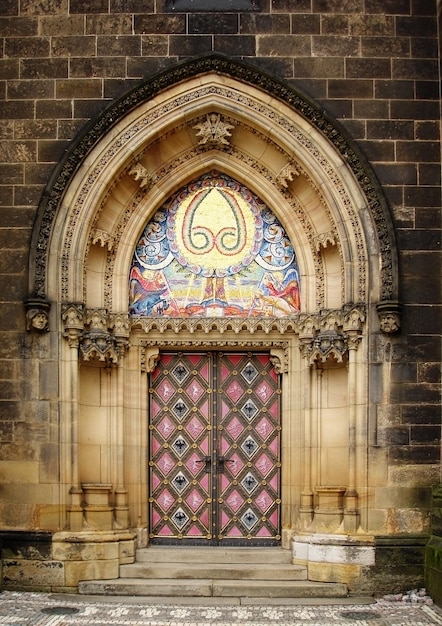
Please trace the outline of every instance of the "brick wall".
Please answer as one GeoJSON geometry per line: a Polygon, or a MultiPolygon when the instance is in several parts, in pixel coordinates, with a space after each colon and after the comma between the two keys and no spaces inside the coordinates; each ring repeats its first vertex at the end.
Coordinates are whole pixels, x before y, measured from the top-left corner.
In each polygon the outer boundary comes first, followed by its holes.
{"type": "Polygon", "coordinates": [[[24,331],[23,299],[28,295],[27,257],[33,220],[38,202],[55,166],[79,130],[107,104],[158,71],[169,67],[184,58],[214,51],[245,60],[305,91],[341,122],[370,160],[391,204],[400,252],[401,298],[404,305],[403,331],[389,353],[393,383],[389,398],[395,406],[384,422],[383,441],[390,446],[390,459],[393,464],[435,465],[440,455],[440,411],[439,400],[440,358],[440,109],[438,33],[435,0],[260,0],[256,10],[240,12],[182,12],[167,9],[166,0],[2,0],[0,6],[0,376],[0,419],[1,461],[15,459],[18,453],[28,459],[43,459],[53,417],[43,402],[29,413],[24,397],[32,398],[32,374],[25,359],[40,349],[24,331]]]}

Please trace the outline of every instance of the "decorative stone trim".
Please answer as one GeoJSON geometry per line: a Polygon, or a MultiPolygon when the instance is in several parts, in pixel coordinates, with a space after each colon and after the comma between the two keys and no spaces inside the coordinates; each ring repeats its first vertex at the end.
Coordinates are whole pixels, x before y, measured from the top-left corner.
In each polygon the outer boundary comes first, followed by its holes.
{"type": "MultiPolygon", "coordinates": [[[[251,350],[256,349],[265,349],[270,351],[270,361],[278,374],[282,374],[287,373],[288,369],[289,355],[289,342],[262,341],[228,340],[207,340],[205,341],[192,341],[191,346],[196,347],[214,349],[238,348],[251,350]]],[[[141,350],[141,371],[148,373],[152,373],[160,357],[160,348],[189,349],[189,342],[183,341],[162,341],[158,340],[147,342],[143,340],[140,342],[141,350]]]]}

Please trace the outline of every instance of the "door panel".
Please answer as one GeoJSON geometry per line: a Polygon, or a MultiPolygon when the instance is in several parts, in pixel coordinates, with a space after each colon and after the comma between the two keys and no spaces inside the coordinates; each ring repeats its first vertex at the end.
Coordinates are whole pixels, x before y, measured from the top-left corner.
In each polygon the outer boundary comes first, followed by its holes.
{"type": "Polygon", "coordinates": [[[165,353],[151,377],[150,398],[150,539],[152,543],[174,543],[242,545],[277,545],[280,538],[280,399],[279,378],[272,367],[268,354],[236,353],[165,353]]]}

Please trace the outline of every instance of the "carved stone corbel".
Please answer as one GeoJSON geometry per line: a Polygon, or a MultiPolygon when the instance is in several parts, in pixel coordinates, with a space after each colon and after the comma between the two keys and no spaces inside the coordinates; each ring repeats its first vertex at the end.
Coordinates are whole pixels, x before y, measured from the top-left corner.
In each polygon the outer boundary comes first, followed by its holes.
{"type": "Polygon", "coordinates": [[[118,353],[121,357],[125,355],[130,345],[129,339],[130,331],[130,323],[128,314],[124,313],[118,313],[110,316],[110,327],[113,331],[113,332],[117,346],[118,353]]]}
{"type": "Polygon", "coordinates": [[[50,304],[46,299],[35,297],[27,298],[24,303],[26,311],[26,328],[28,331],[40,333],[49,331],[49,318],[50,304]]]}
{"type": "Polygon", "coordinates": [[[146,346],[142,348],[141,359],[141,370],[146,373],[152,373],[155,369],[156,365],[160,359],[160,352],[159,347],[154,347],[146,346]]]}
{"type": "Polygon", "coordinates": [[[70,348],[78,347],[81,334],[84,329],[84,305],[81,303],[72,303],[63,305],[61,318],[64,324],[64,336],[68,341],[70,348]]]}
{"type": "Polygon", "coordinates": [[[108,317],[105,309],[92,309],[87,312],[86,321],[89,329],[83,333],[80,342],[80,351],[84,361],[96,360],[106,363],[118,363],[118,355],[115,338],[109,331],[108,326],[108,317]]]}
{"type": "Polygon", "coordinates": [[[401,310],[402,308],[399,302],[394,300],[386,300],[377,304],[376,307],[380,323],[380,330],[386,334],[393,334],[400,331],[401,323],[401,310]]]}
{"type": "Polygon", "coordinates": [[[288,353],[287,349],[271,347],[270,350],[270,360],[277,374],[284,374],[288,372],[288,353]]]}
{"type": "Polygon", "coordinates": [[[327,330],[318,334],[313,340],[309,357],[310,364],[316,362],[325,363],[328,361],[334,361],[341,364],[346,356],[348,346],[346,338],[343,334],[333,330],[327,330]]]}

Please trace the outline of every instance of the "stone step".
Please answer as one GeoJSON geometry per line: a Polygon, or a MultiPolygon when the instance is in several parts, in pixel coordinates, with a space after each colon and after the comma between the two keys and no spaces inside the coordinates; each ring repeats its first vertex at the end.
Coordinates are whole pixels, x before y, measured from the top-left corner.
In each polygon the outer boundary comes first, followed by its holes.
{"type": "Polygon", "coordinates": [[[276,581],[201,579],[197,580],[143,579],[126,579],[84,581],[79,583],[79,593],[85,595],[105,595],[167,597],[243,597],[266,598],[341,598],[347,596],[347,589],[344,584],[336,583],[321,583],[306,581],[276,581]]]}
{"type": "Polygon", "coordinates": [[[223,579],[276,580],[307,580],[306,568],[289,564],[239,563],[214,563],[209,560],[205,563],[197,562],[188,562],[185,560],[174,563],[150,563],[142,562],[120,566],[120,578],[142,578],[151,579],[155,578],[166,579],[223,579]]]}
{"type": "Polygon", "coordinates": [[[137,549],[136,558],[136,562],[185,563],[201,563],[206,564],[227,563],[274,564],[291,564],[291,551],[280,548],[269,548],[203,547],[189,547],[185,546],[175,547],[171,547],[151,546],[150,548],[137,549]]]}

